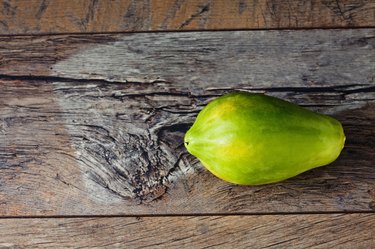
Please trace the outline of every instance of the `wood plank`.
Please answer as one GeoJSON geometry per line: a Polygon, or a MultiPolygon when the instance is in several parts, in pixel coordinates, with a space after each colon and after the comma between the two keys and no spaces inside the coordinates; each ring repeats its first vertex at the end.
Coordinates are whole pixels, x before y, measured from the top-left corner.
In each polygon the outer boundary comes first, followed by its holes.
{"type": "Polygon", "coordinates": [[[375,248],[375,214],[322,214],[318,215],[276,215],[242,216],[154,217],[87,218],[41,219],[0,219],[0,248],[91,248],[95,247],[104,248],[143,248],[147,247],[158,248],[204,248],[208,247],[221,248],[347,248],[375,248]]]}
{"type": "Polygon", "coordinates": [[[0,216],[34,215],[151,214],[258,213],[344,211],[370,211],[375,209],[375,137],[374,40],[374,29],[352,31],[330,30],[289,32],[285,31],[259,32],[222,32],[167,34],[141,34],[102,36],[59,36],[2,38],[0,54],[8,61],[0,65],[0,92],[0,216]],[[334,116],[342,122],[347,136],[347,144],[340,158],[329,166],[316,169],[282,183],[255,187],[238,186],[223,182],[205,171],[198,161],[187,153],[182,144],[184,133],[193,122],[198,111],[213,98],[233,90],[264,92],[334,116]]]}
{"type": "Polygon", "coordinates": [[[238,29],[300,28],[357,27],[367,27],[375,25],[375,2],[371,0],[343,0],[337,1],[331,0],[327,1],[323,0],[288,1],[278,0],[241,0],[229,1],[221,0],[217,1],[207,0],[152,1],[120,0],[111,1],[101,0],[90,0],[72,1],[56,0],[52,1],[46,0],[14,0],[10,1],[3,1],[0,7],[0,34],[33,34],[56,33],[111,32],[177,30],[238,29]]]}
{"type": "Polygon", "coordinates": [[[182,88],[198,94],[205,88],[227,88],[231,86],[284,87],[310,87],[356,85],[368,86],[373,84],[375,33],[375,28],[355,30],[246,31],[163,33],[121,34],[111,35],[76,35],[0,37],[0,74],[11,76],[49,76],[90,80],[95,79],[113,82],[131,82],[148,83],[163,82],[176,88],[182,88]]]}

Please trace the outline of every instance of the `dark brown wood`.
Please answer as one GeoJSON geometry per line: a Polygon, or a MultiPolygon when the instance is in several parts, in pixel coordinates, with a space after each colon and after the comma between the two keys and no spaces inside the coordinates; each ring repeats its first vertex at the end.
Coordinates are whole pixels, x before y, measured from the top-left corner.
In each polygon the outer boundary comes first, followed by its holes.
{"type": "Polygon", "coordinates": [[[2,38],[0,54],[2,58],[0,86],[0,216],[37,215],[148,214],[255,213],[346,211],[370,211],[375,209],[375,173],[374,162],[375,134],[374,45],[374,29],[346,30],[247,32],[209,32],[205,33],[153,34],[22,37],[2,38]],[[194,157],[188,155],[182,144],[184,133],[193,122],[200,109],[212,99],[232,90],[262,92],[288,100],[314,110],[333,115],[343,123],[347,138],[346,147],[338,160],[331,165],[313,170],[282,183],[255,187],[238,186],[223,182],[206,171],[194,157]]]}
{"type": "Polygon", "coordinates": [[[54,0],[3,0],[0,5],[0,34],[33,34],[56,33],[111,32],[164,30],[196,30],[219,29],[257,29],[280,28],[363,27],[375,26],[374,1],[370,0],[305,0],[301,1],[265,0],[237,0],[233,1],[219,0],[193,0],[187,1],[181,0],[175,1],[139,0],[84,0],[76,1],[54,0]]]}
{"type": "Polygon", "coordinates": [[[219,248],[312,248],[373,248],[375,244],[375,214],[317,214],[315,215],[275,215],[241,216],[150,217],[92,218],[48,219],[0,219],[0,248],[6,248],[125,248],[204,248],[208,247],[219,248]]]}

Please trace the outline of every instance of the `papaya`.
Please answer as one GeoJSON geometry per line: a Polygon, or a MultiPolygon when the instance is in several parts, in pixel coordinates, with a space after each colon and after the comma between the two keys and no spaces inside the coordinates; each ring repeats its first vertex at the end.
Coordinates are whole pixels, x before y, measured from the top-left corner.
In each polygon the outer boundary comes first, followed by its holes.
{"type": "Polygon", "coordinates": [[[278,182],[295,176],[308,170],[328,164],[336,160],[344,147],[345,139],[344,131],[340,122],[329,116],[317,113],[281,99],[263,94],[243,92],[233,92],[217,98],[206,105],[199,113],[194,123],[184,136],[184,144],[188,152],[194,156],[212,173],[219,178],[234,184],[247,185],[258,185],[278,182]]]}

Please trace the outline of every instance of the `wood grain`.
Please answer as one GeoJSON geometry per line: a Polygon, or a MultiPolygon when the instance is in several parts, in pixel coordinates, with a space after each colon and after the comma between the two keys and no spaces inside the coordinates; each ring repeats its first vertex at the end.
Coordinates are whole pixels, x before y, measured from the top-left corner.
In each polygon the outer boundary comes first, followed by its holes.
{"type": "Polygon", "coordinates": [[[287,248],[373,248],[375,244],[375,214],[317,214],[315,215],[287,215],[243,216],[147,217],[108,218],[32,219],[0,219],[0,248],[98,248],[143,248],[147,247],[158,248],[206,248],[210,247],[219,248],[287,248]]]}
{"type": "Polygon", "coordinates": [[[358,85],[369,86],[374,84],[374,66],[375,29],[362,29],[358,30],[260,31],[157,33],[102,35],[63,35],[36,37],[32,36],[0,37],[0,74],[8,76],[50,76],[63,78],[92,80],[94,79],[122,83],[130,82],[149,83],[162,83],[200,95],[204,89],[215,88],[229,88],[233,86],[250,87],[313,87],[358,85]]]}
{"type": "Polygon", "coordinates": [[[0,216],[37,215],[170,214],[317,212],[328,211],[370,211],[375,209],[375,172],[374,165],[375,131],[374,46],[374,29],[346,30],[247,32],[220,32],[168,34],[152,34],[22,37],[2,38],[0,54],[5,60],[0,66],[0,88],[2,96],[0,102],[0,216]],[[219,180],[207,172],[196,159],[186,153],[182,143],[184,133],[192,124],[197,113],[212,99],[232,90],[262,92],[289,100],[314,110],[333,115],[343,123],[347,138],[347,144],[340,158],[332,165],[313,170],[282,183],[256,187],[236,186],[219,180]]]}
{"type": "Polygon", "coordinates": [[[181,0],[175,1],[169,0],[165,1],[147,0],[138,1],[134,0],[117,0],[111,1],[97,0],[66,1],[62,0],[3,0],[0,5],[0,34],[30,34],[63,33],[105,32],[176,30],[238,29],[300,28],[355,27],[364,27],[375,26],[375,3],[371,0],[306,0],[302,1],[264,0],[245,0],[227,1],[197,0],[187,1],[181,0]]]}

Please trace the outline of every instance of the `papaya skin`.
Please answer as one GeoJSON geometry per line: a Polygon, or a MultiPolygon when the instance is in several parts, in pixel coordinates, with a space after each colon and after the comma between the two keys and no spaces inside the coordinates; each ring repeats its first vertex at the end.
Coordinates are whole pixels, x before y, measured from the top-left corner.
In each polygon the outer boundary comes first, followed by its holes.
{"type": "Polygon", "coordinates": [[[207,169],[219,178],[232,183],[244,185],[258,185],[278,182],[295,176],[308,170],[328,164],[336,160],[344,146],[345,138],[343,128],[340,122],[331,117],[308,110],[297,105],[277,98],[261,94],[242,92],[235,92],[220,97],[210,102],[198,115],[193,125],[184,136],[184,144],[189,153],[197,157],[207,169]]]}

